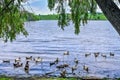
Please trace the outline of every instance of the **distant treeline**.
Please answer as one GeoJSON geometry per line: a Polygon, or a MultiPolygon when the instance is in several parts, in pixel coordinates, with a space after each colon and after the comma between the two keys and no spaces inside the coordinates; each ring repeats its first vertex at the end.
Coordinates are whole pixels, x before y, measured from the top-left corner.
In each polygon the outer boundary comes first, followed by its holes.
{"type": "MultiPolygon", "coordinates": [[[[57,20],[58,19],[58,15],[56,14],[42,15],[36,15],[32,13],[30,13],[26,11],[22,13],[25,15],[21,18],[26,21],[31,21],[44,20],[57,20]]],[[[89,14],[88,17],[89,15],[89,20],[106,20],[106,18],[103,13],[98,13],[94,14],[89,14]]]]}

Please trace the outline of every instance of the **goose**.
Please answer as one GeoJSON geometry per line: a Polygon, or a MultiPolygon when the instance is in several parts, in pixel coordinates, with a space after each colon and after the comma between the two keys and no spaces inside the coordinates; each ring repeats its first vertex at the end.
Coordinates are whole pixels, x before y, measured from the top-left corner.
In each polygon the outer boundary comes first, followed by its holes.
{"type": "Polygon", "coordinates": [[[62,76],[60,77],[66,77],[66,70],[62,70],[64,71],[61,71],[60,75],[62,76]]]}
{"type": "Polygon", "coordinates": [[[3,63],[10,63],[10,60],[3,60],[3,63]]]}
{"type": "Polygon", "coordinates": [[[110,52],[110,56],[114,56],[114,53],[110,52]]]}
{"type": "Polygon", "coordinates": [[[26,57],[26,60],[32,60],[32,56],[28,57],[26,57]]]}
{"type": "Polygon", "coordinates": [[[41,62],[42,62],[42,58],[38,57],[36,58],[34,58],[34,60],[36,63],[41,62]]]}
{"type": "Polygon", "coordinates": [[[59,61],[59,58],[55,58],[57,59],[54,61],[57,65],[59,61]]]}
{"type": "Polygon", "coordinates": [[[91,55],[91,53],[85,53],[85,57],[87,57],[91,55]]]}
{"type": "Polygon", "coordinates": [[[62,54],[65,55],[69,55],[69,51],[66,51],[62,54]]]}
{"type": "Polygon", "coordinates": [[[102,54],[100,55],[106,59],[107,55],[106,57],[106,54],[102,54]]]}
{"type": "Polygon", "coordinates": [[[88,67],[84,65],[83,67],[83,71],[84,69],[87,73],[89,70],[89,68],[88,67]]]}
{"type": "Polygon", "coordinates": [[[77,65],[79,62],[76,57],[74,61],[77,65]]]}
{"type": "Polygon", "coordinates": [[[55,62],[51,62],[50,64],[50,68],[52,65],[55,65],[55,62]]]}
{"type": "Polygon", "coordinates": [[[20,62],[21,60],[21,58],[19,57],[15,59],[15,62],[20,62]]]}
{"type": "Polygon", "coordinates": [[[94,53],[95,58],[99,56],[100,53],[98,52],[96,53],[94,53]]]}
{"type": "Polygon", "coordinates": [[[56,66],[56,68],[61,69],[66,67],[70,67],[69,66],[68,64],[64,64],[56,66]]]}
{"type": "Polygon", "coordinates": [[[29,73],[29,61],[27,61],[25,65],[24,69],[26,73],[29,73]]]}
{"type": "Polygon", "coordinates": [[[13,63],[13,66],[17,68],[18,67],[22,67],[23,65],[23,63],[16,62],[18,63],[13,63]]]}
{"type": "Polygon", "coordinates": [[[77,67],[75,66],[74,66],[71,68],[72,72],[73,73],[76,69],[77,71],[77,67]]]}

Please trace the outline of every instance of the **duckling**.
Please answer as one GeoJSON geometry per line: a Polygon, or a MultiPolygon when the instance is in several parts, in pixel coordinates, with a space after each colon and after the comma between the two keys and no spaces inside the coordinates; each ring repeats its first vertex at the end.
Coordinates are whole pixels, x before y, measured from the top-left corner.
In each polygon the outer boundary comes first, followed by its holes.
{"type": "Polygon", "coordinates": [[[114,56],[114,53],[110,52],[110,56],[114,56]]]}
{"type": "Polygon", "coordinates": [[[94,53],[95,58],[99,56],[100,53],[98,52],[96,53],[94,53]]]}
{"type": "Polygon", "coordinates": [[[20,62],[21,60],[21,58],[19,57],[15,59],[15,62],[20,62]]]}
{"type": "Polygon", "coordinates": [[[106,57],[106,54],[102,54],[100,55],[106,59],[107,55],[106,57]]]}
{"type": "Polygon", "coordinates": [[[64,71],[61,71],[60,75],[62,76],[60,77],[66,77],[66,70],[62,70],[64,71]]]}
{"type": "Polygon", "coordinates": [[[64,55],[69,55],[69,51],[67,51],[62,54],[64,55]]]}
{"type": "Polygon", "coordinates": [[[32,56],[28,57],[26,57],[26,60],[32,60],[32,56]]]}
{"type": "Polygon", "coordinates": [[[10,60],[3,60],[3,63],[10,63],[10,60]]]}
{"type": "Polygon", "coordinates": [[[86,57],[90,56],[92,54],[90,53],[86,53],[85,56],[86,57]]]}
{"type": "Polygon", "coordinates": [[[29,61],[27,61],[24,68],[25,72],[28,73],[29,71],[29,61]]]}
{"type": "Polygon", "coordinates": [[[16,62],[18,63],[13,63],[13,66],[17,68],[18,67],[22,67],[23,65],[23,63],[16,62]]]}
{"type": "Polygon", "coordinates": [[[89,70],[89,68],[88,67],[84,65],[83,67],[83,71],[84,69],[87,73],[89,70]]]}
{"type": "Polygon", "coordinates": [[[35,58],[34,61],[37,62],[35,63],[42,62],[42,58],[38,57],[39,58],[35,58]]]}

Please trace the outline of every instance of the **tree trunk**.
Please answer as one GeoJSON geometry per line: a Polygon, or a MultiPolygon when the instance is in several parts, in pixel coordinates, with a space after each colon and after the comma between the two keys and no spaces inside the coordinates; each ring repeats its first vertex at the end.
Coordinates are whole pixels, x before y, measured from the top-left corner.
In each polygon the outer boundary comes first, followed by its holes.
{"type": "Polygon", "coordinates": [[[119,34],[120,36],[120,10],[117,5],[112,1],[114,0],[96,0],[97,3],[103,12],[107,19],[108,19],[115,29],[119,34]]]}

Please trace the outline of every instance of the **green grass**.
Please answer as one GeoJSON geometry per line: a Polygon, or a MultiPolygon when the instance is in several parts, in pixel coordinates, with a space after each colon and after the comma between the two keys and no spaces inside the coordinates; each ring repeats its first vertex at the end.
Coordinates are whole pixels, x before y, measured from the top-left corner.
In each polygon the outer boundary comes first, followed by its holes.
{"type": "MultiPolygon", "coordinates": [[[[25,77],[20,78],[12,77],[8,77],[2,76],[1,78],[0,76],[0,80],[83,80],[80,78],[72,78],[74,77],[70,78],[72,77],[68,78],[64,78],[54,77],[49,78],[45,77],[33,77],[23,78],[25,77]]],[[[112,79],[104,78],[102,79],[92,79],[95,80],[120,80],[120,78],[116,79],[112,79]]],[[[87,80],[93,80],[91,79],[84,79],[87,80]]]]}

